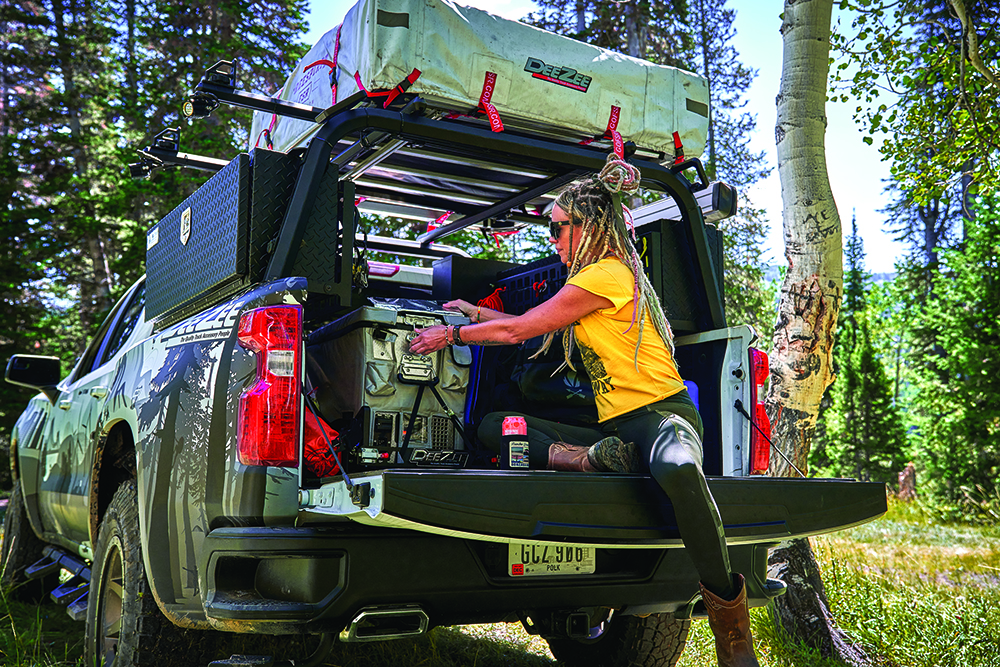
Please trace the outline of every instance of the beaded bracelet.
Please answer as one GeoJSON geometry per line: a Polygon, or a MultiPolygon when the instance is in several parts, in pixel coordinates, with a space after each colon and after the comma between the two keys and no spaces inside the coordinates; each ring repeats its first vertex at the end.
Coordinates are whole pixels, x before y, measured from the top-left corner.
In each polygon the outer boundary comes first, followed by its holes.
{"type": "Polygon", "coordinates": [[[445,341],[446,345],[453,345],[453,332],[452,334],[453,326],[451,325],[445,325],[445,341]]]}
{"type": "Polygon", "coordinates": [[[477,307],[476,320],[477,323],[481,323],[481,314],[482,306],[477,307]]]}

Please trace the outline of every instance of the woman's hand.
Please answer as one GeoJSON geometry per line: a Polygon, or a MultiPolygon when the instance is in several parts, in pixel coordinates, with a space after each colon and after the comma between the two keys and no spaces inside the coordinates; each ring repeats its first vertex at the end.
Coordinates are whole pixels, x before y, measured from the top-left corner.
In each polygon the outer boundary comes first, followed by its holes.
{"type": "Polygon", "coordinates": [[[451,300],[443,304],[443,308],[447,310],[456,310],[460,312],[465,316],[471,319],[477,310],[477,307],[466,301],[461,299],[451,300]]]}
{"type": "Polygon", "coordinates": [[[411,340],[409,349],[412,353],[424,355],[440,350],[447,346],[447,327],[444,325],[437,325],[424,329],[414,329],[419,335],[411,340]]]}

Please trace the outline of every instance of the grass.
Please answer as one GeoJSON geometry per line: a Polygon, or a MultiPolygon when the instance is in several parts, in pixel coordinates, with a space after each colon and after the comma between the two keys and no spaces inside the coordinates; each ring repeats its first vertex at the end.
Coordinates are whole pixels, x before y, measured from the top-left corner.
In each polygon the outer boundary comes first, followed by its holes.
{"type": "Polygon", "coordinates": [[[62,608],[51,605],[36,606],[17,602],[0,595],[0,661],[5,665],[31,666],[66,665],[82,665],[83,639],[83,625],[70,619],[62,608]]]}
{"type": "MultiPolygon", "coordinates": [[[[1000,667],[1000,528],[938,523],[921,505],[891,502],[889,514],[879,520],[854,529],[812,539],[813,549],[822,571],[832,614],[850,642],[862,648],[877,667],[1000,667]]],[[[326,665],[361,667],[538,667],[555,664],[544,640],[528,635],[516,623],[440,628],[413,640],[355,645],[336,644],[326,665]]],[[[70,620],[60,608],[48,604],[40,608],[0,599],[0,665],[25,666],[81,665],[83,626],[70,620]]],[[[814,650],[790,642],[773,626],[767,609],[753,609],[751,615],[761,665],[765,667],[828,667],[836,663],[818,656],[814,650]]],[[[714,644],[706,621],[695,621],[680,667],[715,665],[714,644]]]]}

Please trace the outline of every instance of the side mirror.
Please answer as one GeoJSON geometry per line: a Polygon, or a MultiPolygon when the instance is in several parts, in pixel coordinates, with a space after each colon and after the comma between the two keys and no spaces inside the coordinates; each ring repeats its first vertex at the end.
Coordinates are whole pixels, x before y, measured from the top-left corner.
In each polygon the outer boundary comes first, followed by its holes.
{"type": "Polygon", "coordinates": [[[53,403],[58,395],[56,387],[61,378],[61,364],[60,359],[56,357],[33,355],[13,355],[7,365],[5,375],[6,381],[12,384],[29,388],[44,393],[53,403]]]}

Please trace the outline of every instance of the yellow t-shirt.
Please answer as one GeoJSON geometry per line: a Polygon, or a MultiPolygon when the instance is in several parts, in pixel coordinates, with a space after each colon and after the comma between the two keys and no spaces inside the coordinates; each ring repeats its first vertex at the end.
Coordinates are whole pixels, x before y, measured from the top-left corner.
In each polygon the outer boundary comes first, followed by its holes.
{"type": "Polygon", "coordinates": [[[631,326],[633,314],[634,277],[628,267],[618,258],[608,257],[584,268],[566,282],[612,301],[613,307],[593,311],[575,324],[575,338],[581,350],[584,365],[591,379],[600,423],[604,421],[676,394],[685,388],[669,348],[664,344],[647,311],[636,371],[635,352],[640,323],[631,326]]]}

